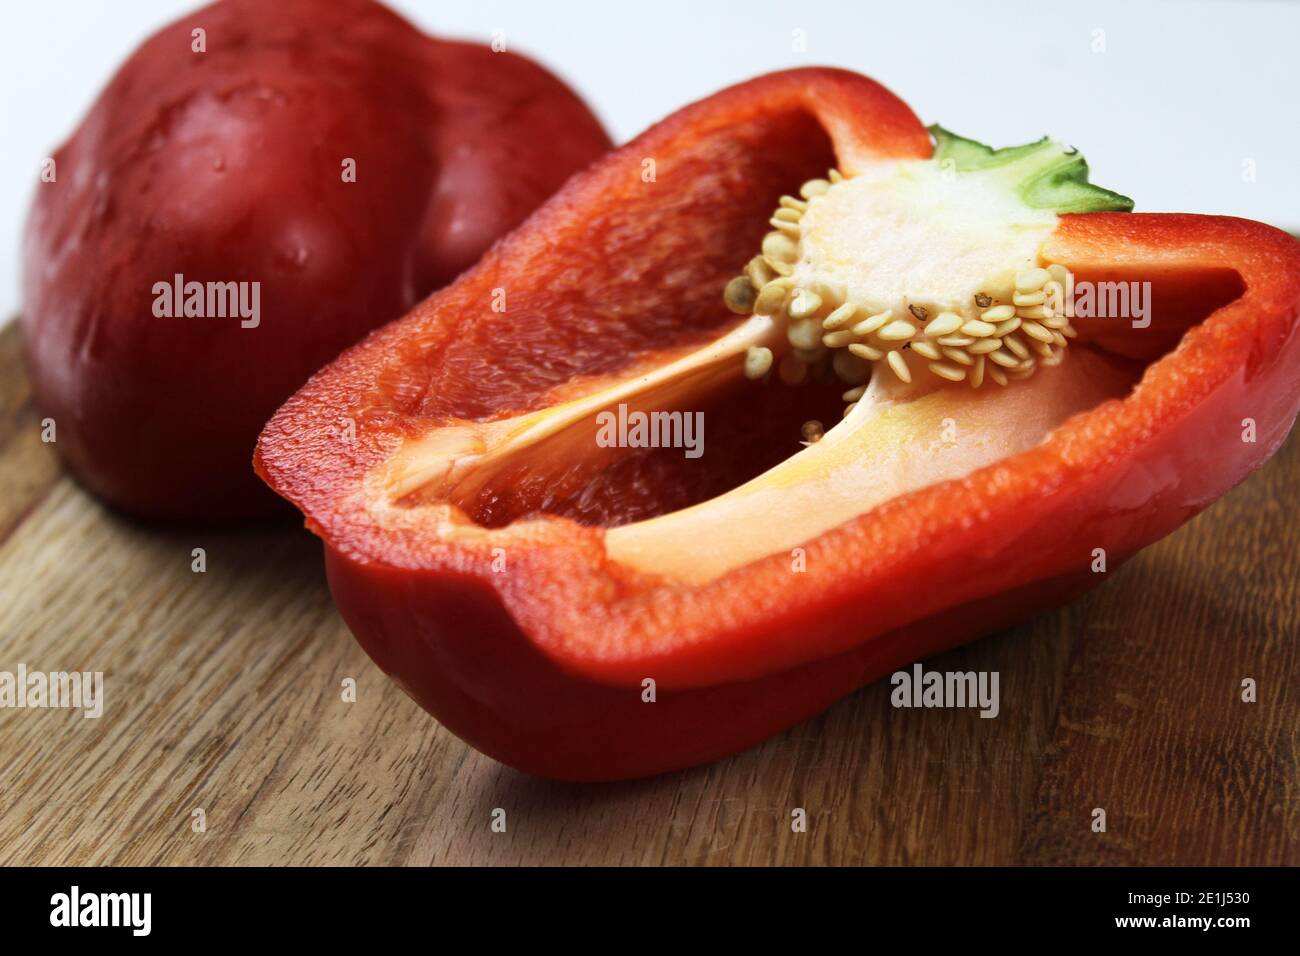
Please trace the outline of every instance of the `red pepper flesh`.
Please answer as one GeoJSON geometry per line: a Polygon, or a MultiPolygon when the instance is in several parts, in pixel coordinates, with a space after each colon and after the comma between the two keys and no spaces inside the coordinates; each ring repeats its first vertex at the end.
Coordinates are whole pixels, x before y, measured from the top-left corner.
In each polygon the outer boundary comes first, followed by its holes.
{"type": "MultiPolygon", "coordinates": [[[[577,178],[459,280],[342,356],[291,399],[262,432],[255,465],[271,486],[299,507],[324,543],[331,590],[349,627],[378,665],[453,732],[498,760],[534,774],[574,781],[643,776],[707,761],[756,743],[895,669],[1060,604],[1105,579],[1091,570],[1097,549],[1105,549],[1108,570],[1192,517],[1267,460],[1287,434],[1300,407],[1300,242],[1259,222],[1195,215],[1099,213],[1063,216],[1042,254],[1089,279],[1139,275],[1156,286],[1153,328],[1137,337],[1098,320],[1080,324],[1081,340],[1150,362],[1131,394],[1068,419],[1039,446],[960,478],[912,491],[806,542],[806,571],[792,575],[789,554],[775,554],[696,586],[657,580],[608,559],[600,525],[497,500],[472,515],[384,501],[376,483],[396,450],[440,421],[494,419],[576,393],[660,347],[708,340],[736,320],[719,306],[719,289],[751,255],[775,196],[824,171],[842,150],[883,157],[927,157],[931,144],[924,128],[901,102],[866,77],[810,68],[761,77],[683,109],[577,178]],[[487,303],[500,287],[509,293],[509,336],[487,303]],[[357,422],[355,441],[339,442],[335,422],[357,422]],[[1194,325],[1182,319],[1196,300],[1206,307],[1194,325]],[[656,160],[655,183],[642,180],[645,158],[656,160]],[[1242,441],[1243,419],[1255,422],[1255,442],[1242,441]],[[654,680],[654,703],[644,700],[645,679],[654,680]]],[[[706,498],[720,488],[679,489],[670,481],[650,511],[706,498]]]]}

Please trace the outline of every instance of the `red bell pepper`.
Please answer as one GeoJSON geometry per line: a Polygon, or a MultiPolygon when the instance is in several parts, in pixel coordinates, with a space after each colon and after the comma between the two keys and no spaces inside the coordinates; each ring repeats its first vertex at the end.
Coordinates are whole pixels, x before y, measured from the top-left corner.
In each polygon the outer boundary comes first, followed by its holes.
{"type": "Polygon", "coordinates": [[[222,521],[282,508],[247,465],[258,433],[270,414],[317,369],[374,327],[396,317],[473,263],[492,241],[515,226],[572,173],[606,151],[611,145],[596,119],[562,82],[525,58],[473,44],[435,40],[371,0],[228,0],[192,12],[155,34],[123,65],[39,183],[26,237],[23,324],[30,375],[39,405],[57,424],[56,448],[84,484],[116,506],[153,518],[222,521]],[[194,309],[206,317],[184,316],[186,289],[200,289],[194,309]]]}
{"type": "MultiPolygon", "coordinates": [[[[591,440],[589,398],[606,408],[670,363],[737,327],[719,292],[751,254],[777,196],[829,167],[930,157],[931,137],[903,103],[866,77],[809,68],[761,77],[681,110],[575,179],[464,276],[338,359],[298,392],[265,427],[254,462],[261,476],[301,510],[324,543],[331,591],[348,625],[377,664],[452,731],[492,757],[533,774],[573,780],[625,779],[700,763],[754,744],[905,664],[999,629],[1092,588],[1134,552],[1178,527],[1256,469],[1284,440],[1300,406],[1300,242],[1263,224],[1221,217],[1103,212],[1060,215],[1039,254],[1087,281],[1140,277],[1153,283],[1153,324],[1142,330],[1111,320],[1078,320],[1077,356],[1040,375],[1042,397],[1070,399],[1091,372],[1114,378],[1097,395],[1061,409],[1042,437],[973,470],[907,488],[826,527],[806,484],[827,495],[849,471],[790,472],[766,513],[735,504],[731,489],[783,464],[799,420],[838,413],[838,399],[708,373],[690,381],[707,399],[714,445],[697,463],[677,453],[606,450],[591,440]],[[708,534],[663,536],[637,550],[661,519],[703,521],[708,534]],[[750,542],[780,540],[780,549],[748,554],[750,542]],[[505,290],[506,312],[492,310],[493,290],[505,290]]],[[[977,393],[954,386],[942,401],[965,402],[977,393]]],[[[657,395],[663,407],[690,405],[692,397],[657,395]]]]}

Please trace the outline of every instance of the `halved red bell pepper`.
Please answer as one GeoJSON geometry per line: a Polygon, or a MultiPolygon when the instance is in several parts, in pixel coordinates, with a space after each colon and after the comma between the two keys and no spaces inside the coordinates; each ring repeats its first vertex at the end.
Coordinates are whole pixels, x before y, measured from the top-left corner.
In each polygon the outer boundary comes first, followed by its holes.
{"type": "MultiPolygon", "coordinates": [[[[487,754],[527,772],[579,781],[641,776],[706,761],[754,744],[902,665],[1004,627],[1099,584],[1098,554],[1109,570],[1193,516],[1267,460],[1288,433],[1300,405],[1300,242],[1259,222],[1190,215],[1095,213],[1061,215],[1039,253],[1086,282],[1138,278],[1153,283],[1152,325],[1078,320],[1079,339],[1062,369],[1112,369],[1110,390],[1079,399],[1091,379],[1041,376],[1043,397],[1063,403],[1043,435],[973,470],[907,488],[825,528],[799,481],[824,481],[807,469],[785,483],[767,513],[736,503],[731,490],[787,462],[800,421],[839,415],[838,389],[751,384],[710,364],[689,380],[709,412],[711,450],[696,462],[674,451],[607,449],[592,441],[591,412],[627,398],[674,360],[692,362],[739,321],[721,305],[720,290],[752,254],[778,195],[831,167],[928,158],[932,139],[904,104],[871,80],[841,71],[808,68],[761,77],[681,110],[581,175],[460,279],[328,366],[282,408],[262,433],[255,467],[325,542],[329,583],[346,622],[376,663],[451,730],[487,754]],[[706,533],[652,534],[664,517],[706,533]]],[[[655,400],[664,408],[691,404],[667,385],[655,400]]]]}

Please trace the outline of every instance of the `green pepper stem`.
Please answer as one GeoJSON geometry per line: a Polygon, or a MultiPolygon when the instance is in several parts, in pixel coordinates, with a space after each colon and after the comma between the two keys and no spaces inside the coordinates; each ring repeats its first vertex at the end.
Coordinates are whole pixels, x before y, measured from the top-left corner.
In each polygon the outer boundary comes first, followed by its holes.
{"type": "Polygon", "coordinates": [[[989,173],[1005,180],[1026,206],[1036,209],[1050,209],[1058,213],[1079,213],[1109,211],[1133,211],[1133,199],[1088,182],[1088,163],[1078,151],[1045,137],[1028,144],[997,149],[957,135],[936,124],[928,128],[935,139],[934,162],[951,163],[957,173],[989,173]]]}

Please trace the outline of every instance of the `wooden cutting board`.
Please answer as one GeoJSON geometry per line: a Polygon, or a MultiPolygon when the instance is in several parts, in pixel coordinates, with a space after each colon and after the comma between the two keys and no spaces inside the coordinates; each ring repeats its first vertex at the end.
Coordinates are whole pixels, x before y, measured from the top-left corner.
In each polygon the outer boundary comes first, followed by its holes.
{"type": "Polygon", "coordinates": [[[474,752],[428,717],[367,660],[331,606],[317,541],[300,528],[227,533],[145,530],[104,510],[60,471],[52,449],[44,444],[21,363],[18,329],[10,323],[0,341],[0,669],[104,671],[105,705],[99,720],[68,710],[0,709],[0,864],[651,864],[655,863],[1070,864],[1300,864],[1300,505],[1300,450],[1294,437],[1264,469],[1190,525],[1132,560],[1101,588],[1067,608],[929,662],[928,668],[1000,672],[1001,715],[987,720],[968,710],[894,710],[887,682],[864,689],[818,717],[734,758],[645,781],[603,786],[562,785],[526,777],[474,752]],[[1258,703],[1241,703],[1241,681],[1258,681],[1258,703]],[[207,572],[190,570],[194,547],[206,548],[207,572]],[[794,809],[806,810],[807,832],[791,832],[794,809]],[[1106,832],[1092,832],[1094,807],[1106,810],[1106,832]],[[356,679],[357,701],[344,702],[341,684],[356,679]],[[496,809],[505,810],[506,832],[491,827],[496,809]]]}

